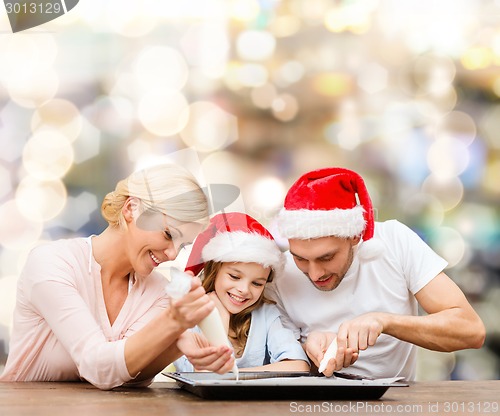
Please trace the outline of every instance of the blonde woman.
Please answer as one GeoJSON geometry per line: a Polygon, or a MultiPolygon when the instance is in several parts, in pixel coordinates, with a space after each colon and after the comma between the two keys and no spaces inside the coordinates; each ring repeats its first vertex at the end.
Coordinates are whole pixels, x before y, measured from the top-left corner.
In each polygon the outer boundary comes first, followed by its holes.
{"type": "MultiPolygon", "coordinates": [[[[300,343],[296,340],[292,331],[283,327],[277,307],[263,295],[265,287],[284,266],[284,257],[269,231],[255,219],[243,213],[233,212],[220,214],[212,218],[207,229],[196,238],[188,262],[187,270],[198,274],[203,270],[203,287],[219,310],[239,368],[251,371],[309,371],[309,361],[300,343]]],[[[199,350],[185,348],[186,354],[174,363],[178,372],[184,372],[205,369],[204,363],[210,358],[210,347],[199,331],[186,332],[182,339],[192,338],[197,339],[199,350]]],[[[225,367],[224,360],[214,356],[210,359],[225,367]]],[[[216,365],[212,365],[213,369],[219,370],[216,365]]]]}
{"type": "MultiPolygon", "coordinates": [[[[164,291],[165,283],[163,276],[155,270],[160,264],[175,259],[181,247],[192,242],[198,233],[204,229],[208,220],[208,209],[205,195],[195,179],[185,170],[175,165],[161,165],[134,173],[117,184],[116,189],[104,198],[101,211],[109,225],[101,234],[83,238],[64,239],[42,244],[31,251],[19,280],[9,355],[1,381],[61,381],[86,380],[101,389],[109,389],[126,384],[143,386],[148,385],[156,374],[182,354],[177,346],[177,338],[188,328],[192,327],[207,315],[214,307],[198,279],[193,278],[191,291],[181,299],[170,303],[164,291]]],[[[228,348],[218,353],[227,360],[231,353],[228,348]]]]}

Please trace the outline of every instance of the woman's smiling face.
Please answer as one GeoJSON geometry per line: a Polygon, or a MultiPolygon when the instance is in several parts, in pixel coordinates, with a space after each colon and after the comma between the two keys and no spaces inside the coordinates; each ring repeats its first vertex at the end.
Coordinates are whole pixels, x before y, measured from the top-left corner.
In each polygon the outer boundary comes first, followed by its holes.
{"type": "Polygon", "coordinates": [[[266,268],[257,263],[249,263],[236,262],[232,263],[223,263],[217,274],[215,281],[215,291],[222,304],[232,314],[238,313],[252,305],[258,301],[262,294],[271,271],[269,267],[266,268]]]}
{"type": "Polygon", "coordinates": [[[149,275],[154,269],[164,262],[175,260],[181,248],[186,245],[190,244],[203,228],[203,224],[193,223],[183,223],[159,212],[153,214],[145,215],[136,213],[133,208],[129,208],[130,204],[127,204],[124,215],[128,223],[127,242],[127,250],[130,263],[134,271],[143,276],[149,275]]]}

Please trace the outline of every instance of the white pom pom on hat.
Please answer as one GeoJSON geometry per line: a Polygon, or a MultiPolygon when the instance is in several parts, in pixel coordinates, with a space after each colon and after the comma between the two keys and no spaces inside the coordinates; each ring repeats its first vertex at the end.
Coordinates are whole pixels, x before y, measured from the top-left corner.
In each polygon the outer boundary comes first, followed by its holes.
{"type": "Polygon", "coordinates": [[[371,200],[362,177],[355,172],[344,168],[331,167],[316,170],[303,175],[294,183],[287,193],[283,208],[278,215],[278,228],[282,237],[289,239],[311,239],[332,236],[346,238],[361,237],[361,241],[358,247],[357,255],[360,260],[371,260],[381,255],[384,249],[383,243],[379,240],[374,238],[374,214],[371,200]]]}

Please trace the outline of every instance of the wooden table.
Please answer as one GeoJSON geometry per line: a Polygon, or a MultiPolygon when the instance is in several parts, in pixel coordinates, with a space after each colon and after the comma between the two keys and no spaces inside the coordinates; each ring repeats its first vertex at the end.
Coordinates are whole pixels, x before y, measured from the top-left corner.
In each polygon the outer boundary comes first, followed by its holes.
{"type": "Polygon", "coordinates": [[[205,400],[178,388],[173,382],[155,382],[151,387],[143,389],[133,389],[119,388],[112,391],[101,391],[86,383],[57,383],[47,382],[25,383],[0,383],[0,416],[15,416],[19,415],[34,416],[115,416],[137,415],[150,416],[160,415],[179,416],[238,416],[249,415],[253,416],[306,415],[332,415],[336,414],[369,415],[387,415],[391,414],[406,415],[500,415],[500,379],[489,381],[454,381],[413,383],[410,387],[390,388],[379,401],[218,401],[205,400]]]}

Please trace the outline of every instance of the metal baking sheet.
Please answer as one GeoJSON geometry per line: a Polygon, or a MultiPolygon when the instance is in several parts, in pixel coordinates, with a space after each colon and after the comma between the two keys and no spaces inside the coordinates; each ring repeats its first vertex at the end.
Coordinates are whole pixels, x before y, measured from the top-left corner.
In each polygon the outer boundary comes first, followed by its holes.
{"type": "Polygon", "coordinates": [[[409,384],[391,379],[371,379],[349,374],[335,373],[335,377],[329,378],[323,376],[313,375],[306,372],[240,372],[238,381],[231,372],[223,375],[207,372],[183,372],[169,373],[162,373],[175,380],[180,387],[204,399],[229,400],[377,400],[391,387],[407,387],[409,384]]]}

